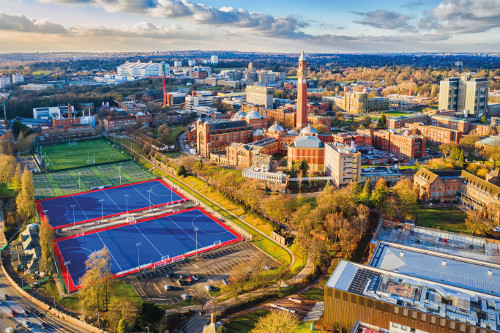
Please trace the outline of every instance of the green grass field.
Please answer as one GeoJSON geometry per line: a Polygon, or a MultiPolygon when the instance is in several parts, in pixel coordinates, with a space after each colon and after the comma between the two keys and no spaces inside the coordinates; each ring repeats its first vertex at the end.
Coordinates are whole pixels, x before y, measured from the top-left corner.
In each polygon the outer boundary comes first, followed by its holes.
{"type": "Polygon", "coordinates": [[[404,112],[394,111],[388,111],[386,112],[382,112],[388,117],[394,117],[401,116],[412,115],[413,113],[404,112]]]}
{"type": "Polygon", "coordinates": [[[224,325],[226,332],[250,332],[255,326],[258,320],[269,313],[269,311],[262,309],[256,310],[245,314],[230,320],[229,322],[224,325]]]}
{"type": "Polygon", "coordinates": [[[91,165],[95,165],[126,160],[131,159],[128,155],[115,148],[103,140],[93,140],[89,141],[78,142],[75,144],[71,145],[67,143],[63,144],[40,147],[40,151],[48,170],[53,171],[76,168],[91,165]]]}
{"type": "Polygon", "coordinates": [[[120,185],[120,171],[119,166],[121,166],[121,184],[125,184],[142,181],[155,178],[152,174],[145,170],[134,162],[127,161],[104,165],[100,165],[72,170],[64,170],[43,174],[34,174],[33,179],[36,195],[40,199],[86,191],[98,186],[109,185],[113,186],[120,185]],[[80,176],[80,185],[78,180],[80,176]]]}
{"type": "Polygon", "coordinates": [[[437,228],[448,231],[462,233],[468,233],[465,221],[467,214],[461,210],[454,207],[429,207],[429,208],[419,205],[416,214],[416,219],[417,225],[430,228],[437,228]]]}

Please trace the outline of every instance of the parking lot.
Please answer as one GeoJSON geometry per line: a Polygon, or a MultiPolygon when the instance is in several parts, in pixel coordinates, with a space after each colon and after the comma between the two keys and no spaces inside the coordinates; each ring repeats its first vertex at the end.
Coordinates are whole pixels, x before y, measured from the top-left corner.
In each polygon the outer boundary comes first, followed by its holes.
{"type": "Polygon", "coordinates": [[[257,257],[261,258],[263,266],[267,265],[272,269],[277,267],[280,264],[268,256],[249,242],[240,242],[212,251],[203,254],[196,258],[171,264],[167,266],[153,270],[149,270],[139,275],[132,276],[126,280],[134,286],[143,299],[165,304],[173,305],[183,300],[182,294],[186,294],[189,297],[197,296],[202,297],[210,297],[206,286],[210,286],[213,290],[217,290],[223,285],[222,278],[228,278],[231,274],[231,270],[240,263],[248,261],[253,257],[257,257]],[[188,282],[188,277],[196,277],[190,282],[188,282]],[[178,281],[181,275],[182,284],[180,285],[178,281]],[[165,290],[165,285],[169,285],[169,290],[165,290]]]}

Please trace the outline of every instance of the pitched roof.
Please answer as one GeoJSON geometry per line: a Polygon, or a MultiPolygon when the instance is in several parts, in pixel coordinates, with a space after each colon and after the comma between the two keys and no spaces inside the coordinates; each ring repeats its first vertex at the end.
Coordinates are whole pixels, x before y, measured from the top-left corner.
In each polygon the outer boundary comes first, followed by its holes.
{"type": "Polygon", "coordinates": [[[249,126],[245,120],[238,120],[234,121],[227,121],[217,122],[213,123],[209,122],[210,128],[210,130],[225,130],[237,128],[246,127],[253,129],[251,126],[249,126]]]}
{"type": "Polygon", "coordinates": [[[500,187],[489,182],[468,172],[464,170],[463,170],[461,174],[461,175],[469,184],[474,186],[490,195],[498,198],[500,194],[500,187]]]}

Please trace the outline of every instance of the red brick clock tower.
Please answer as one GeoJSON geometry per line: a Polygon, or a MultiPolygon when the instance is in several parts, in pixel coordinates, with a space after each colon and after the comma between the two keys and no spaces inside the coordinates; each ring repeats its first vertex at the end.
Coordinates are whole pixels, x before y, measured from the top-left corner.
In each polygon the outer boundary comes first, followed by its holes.
{"type": "Polygon", "coordinates": [[[303,50],[299,59],[299,66],[297,74],[298,77],[297,90],[296,127],[299,128],[303,128],[308,125],[307,114],[307,62],[306,57],[303,50]]]}

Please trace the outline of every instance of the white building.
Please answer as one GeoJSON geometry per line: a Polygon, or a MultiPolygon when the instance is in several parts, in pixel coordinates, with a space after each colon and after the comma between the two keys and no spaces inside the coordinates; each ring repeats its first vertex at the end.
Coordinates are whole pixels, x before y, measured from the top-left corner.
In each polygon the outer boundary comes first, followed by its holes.
{"type": "Polygon", "coordinates": [[[6,87],[10,86],[11,82],[11,78],[7,76],[0,76],[0,89],[6,88],[6,87]]]}
{"type": "Polygon", "coordinates": [[[195,66],[196,64],[196,60],[188,60],[188,66],[195,66]]]}
{"type": "Polygon", "coordinates": [[[182,67],[182,62],[183,61],[178,60],[174,61],[174,67],[182,67]]]}
{"type": "Polygon", "coordinates": [[[165,66],[165,74],[169,75],[170,72],[169,65],[163,62],[159,63],[154,63],[151,61],[148,63],[141,63],[140,61],[134,62],[128,62],[127,62],[117,67],[117,74],[123,76],[135,76],[140,77],[159,76],[163,75],[163,66],[165,66]]]}
{"type": "Polygon", "coordinates": [[[273,108],[273,92],[272,88],[265,86],[251,85],[246,86],[247,99],[247,103],[264,106],[266,108],[273,108]]]}
{"type": "MultiPolygon", "coordinates": [[[[64,113],[68,114],[68,106],[57,106],[55,107],[43,107],[33,108],[33,118],[43,120],[48,120],[57,119],[61,118],[64,113]]],[[[76,114],[74,112],[74,107],[72,104],[71,108],[72,114],[76,114]]]]}
{"type": "Polygon", "coordinates": [[[211,95],[203,95],[199,96],[186,96],[185,101],[185,109],[193,111],[195,107],[201,106],[212,107],[213,105],[213,96],[211,95]]]}
{"type": "Polygon", "coordinates": [[[339,187],[347,185],[355,181],[359,182],[361,169],[361,153],[357,151],[353,140],[350,148],[340,143],[330,143],[325,145],[325,172],[327,176],[333,176],[333,182],[337,188],[339,187]]]}
{"type": "Polygon", "coordinates": [[[211,58],[210,62],[212,63],[210,64],[218,64],[218,56],[216,55],[212,55],[211,58]]]}
{"type": "Polygon", "coordinates": [[[16,73],[12,74],[12,82],[13,84],[20,83],[24,82],[24,75],[20,73],[16,73]]]}

